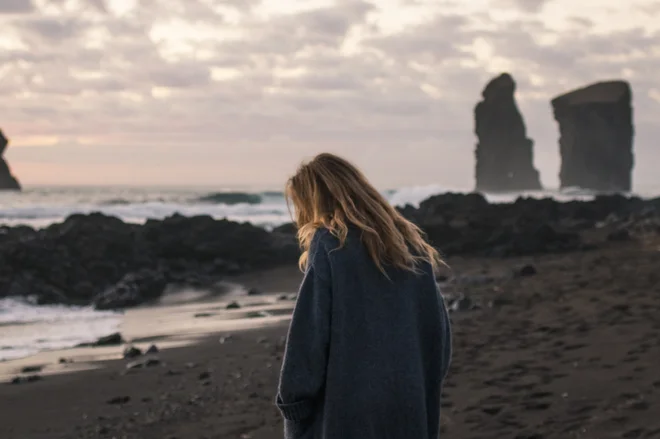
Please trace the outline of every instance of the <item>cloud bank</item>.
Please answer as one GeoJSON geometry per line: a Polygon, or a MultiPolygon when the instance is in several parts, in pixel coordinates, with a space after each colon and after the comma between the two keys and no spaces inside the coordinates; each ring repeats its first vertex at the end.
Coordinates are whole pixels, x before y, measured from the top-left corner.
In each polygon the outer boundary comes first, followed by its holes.
{"type": "Polygon", "coordinates": [[[596,8],[561,0],[487,0],[464,1],[368,0],[43,0],[0,2],[0,96],[4,108],[1,126],[13,142],[7,154],[17,174],[27,183],[279,185],[300,161],[324,149],[346,155],[362,166],[380,187],[437,183],[454,189],[473,186],[473,109],[486,82],[495,75],[509,70],[518,82],[518,99],[531,136],[536,142],[536,163],[545,185],[556,186],[559,163],[557,128],[548,102],[553,96],[598,80],[622,78],[631,82],[634,94],[638,186],[653,184],[658,155],[654,142],[660,135],[655,116],[660,109],[660,88],[656,73],[660,64],[660,10],[649,0],[622,2],[602,0],[596,8]]]}

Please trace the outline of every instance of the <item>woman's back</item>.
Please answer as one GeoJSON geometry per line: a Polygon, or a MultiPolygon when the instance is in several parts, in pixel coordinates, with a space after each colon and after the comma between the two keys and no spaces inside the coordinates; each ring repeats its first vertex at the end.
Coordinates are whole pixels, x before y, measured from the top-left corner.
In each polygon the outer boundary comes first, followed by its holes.
{"type": "Polygon", "coordinates": [[[291,323],[281,372],[277,403],[285,419],[285,435],[289,439],[436,439],[439,432],[441,386],[450,361],[451,347],[449,319],[433,275],[434,268],[443,263],[437,251],[425,240],[423,232],[391,206],[356,167],[340,157],[324,153],[300,167],[287,184],[287,198],[294,206],[298,238],[302,251],[300,263],[305,272],[291,323]]]}
{"type": "MultiPolygon", "coordinates": [[[[440,396],[442,381],[449,365],[451,350],[448,316],[429,263],[420,263],[419,273],[401,269],[386,269],[387,277],[375,264],[361,240],[361,231],[351,226],[343,246],[326,228],[316,231],[310,251],[308,272],[302,286],[294,320],[299,317],[302,321],[292,323],[290,343],[298,338],[294,332],[298,326],[304,331],[313,327],[306,323],[306,319],[327,319],[327,340],[318,353],[327,356],[320,371],[323,375],[323,395],[315,404],[314,413],[301,435],[290,434],[293,439],[303,437],[336,439],[437,438],[439,430],[440,396]],[[314,295],[328,295],[313,299],[314,295]],[[304,295],[313,300],[304,300],[304,295]]],[[[286,394],[287,372],[297,376],[295,369],[304,373],[290,380],[297,381],[317,367],[308,362],[287,358],[283,369],[281,390],[286,394]]]]}

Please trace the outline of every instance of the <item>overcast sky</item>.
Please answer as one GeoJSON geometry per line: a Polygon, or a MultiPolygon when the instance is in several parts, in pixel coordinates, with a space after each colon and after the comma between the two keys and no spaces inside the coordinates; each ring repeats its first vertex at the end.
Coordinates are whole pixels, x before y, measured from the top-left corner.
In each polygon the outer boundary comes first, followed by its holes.
{"type": "Polygon", "coordinates": [[[535,161],[547,186],[558,186],[558,130],[548,101],[554,96],[595,81],[621,78],[632,82],[636,129],[636,187],[660,183],[658,141],[660,133],[660,2],[647,0],[234,0],[33,0],[0,0],[0,126],[12,142],[5,156],[24,184],[206,184],[278,187],[301,160],[323,150],[340,153],[360,164],[380,187],[438,184],[453,188],[473,187],[474,159],[473,109],[487,80],[504,71],[512,73],[518,84],[517,98],[535,145],[535,161]]]}

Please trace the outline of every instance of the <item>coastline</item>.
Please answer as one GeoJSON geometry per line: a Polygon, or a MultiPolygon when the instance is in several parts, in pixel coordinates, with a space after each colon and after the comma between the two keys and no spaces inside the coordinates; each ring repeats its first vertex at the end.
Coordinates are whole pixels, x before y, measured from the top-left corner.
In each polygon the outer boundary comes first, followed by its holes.
{"type": "Polygon", "coordinates": [[[21,372],[25,368],[36,368],[39,375],[44,376],[97,368],[99,363],[122,359],[124,346],[134,346],[145,352],[151,345],[156,345],[160,350],[189,346],[215,334],[227,334],[277,325],[287,319],[295,302],[294,297],[302,275],[296,266],[283,266],[246,275],[232,276],[223,282],[224,292],[216,295],[193,289],[178,291],[176,295],[163,296],[158,304],[130,309],[123,313],[118,330],[124,340],[121,344],[94,347],[83,346],[44,351],[24,357],[0,362],[0,385],[18,376],[31,376],[21,372]],[[245,294],[248,289],[258,289],[261,294],[250,296],[245,294]],[[227,309],[227,305],[232,302],[239,303],[240,309],[227,309]]]}
{"type": "MultiPolygon", "coordinates": [[[[442,420],[444,434],[456,438],[567,438],[601,439],[625,437],[652,438],[660,436],[660,423],[655,415],[660,408],[660,378],[653,372],[660,361],[660,273],[660,237],[630,242],[614,242],[593,250],[503,259],[467,257],[449,258],[453,276],[462,281],[447,286],[448,293],[461,292],[482,306],[452,314],[455,345],[454,359],[444,390],[442,420]],[[534,266],[534,273],[520,274],[523,266],[534,266]]],[[[162,350],[156,366],[127,371],[128,360],[104,360],[95,369],[45,377],[40,381],[15,385],[0,385],[2,439],[73,439],[122,437],[128,439],[203,438],[270,439],[281,437],[281,420],[273,403],[287,326],[285,313],[280,320],[258,328],[201,334],[192,344],[162,350]]],[[[281,292],[281,288],[265,289],[270,276],[275,283],[296,285],[294,266],[256,275],[265,293],[281,292]]],[[[183,312],[189,318],[193,307],[183,312]]]]}
{"type": "MultiPolygon", "coordinates": [[[[121,335],[143,351],[156,343],[160,352],[121,360],[124,345],[53,352],[1,365],[7,379],[24,367],[47,365],[43,370],[26,372],[17,384],[0,384],[0,438],[5,439],[52,439],[121,438],[125,439],[206,438],[268,439],[281,437],[281,419],[273,404],[287,326],[301,274],[294,264],[299,252],[291,226],[266,231],[253,225],[202,217],[175,216],[137,226],[97,214],[72,217],[41,232],[13,227],[0,236],[0,288],[25,296],[37,288],[44,300],[84,300],[86,304],[126,305],[121,335]],[[240,303],[238,309],[226,309],[232,299],[240,303]]],[[[509,204],[490,204],[481,195],[442,194],[400,211],[425,231],[430,242],[443,250],[450,269],[438,279],[452,311],[455,354],[443,395],[442,425],[444,433],[456,438],[652,438],[660,436],[660,423],[653,414],[660,411],[660,381],[654,371],[660,360],[660,214],[660,199],[644,200],[608,195],[586,203],[523,199],[509,204]]]]}

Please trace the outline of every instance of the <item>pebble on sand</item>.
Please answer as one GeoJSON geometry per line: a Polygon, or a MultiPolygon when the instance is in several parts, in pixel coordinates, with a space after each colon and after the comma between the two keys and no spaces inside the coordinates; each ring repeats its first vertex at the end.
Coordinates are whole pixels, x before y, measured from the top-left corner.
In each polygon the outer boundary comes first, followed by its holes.
{"type": "Polygon", "coordinates": [[[239,303],[235,301],[234,301],[230,303],[226,306],[227,311],[228,310],[235,309],[240,309],[241,307],[239,303]]]}

